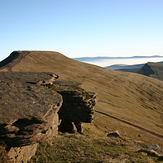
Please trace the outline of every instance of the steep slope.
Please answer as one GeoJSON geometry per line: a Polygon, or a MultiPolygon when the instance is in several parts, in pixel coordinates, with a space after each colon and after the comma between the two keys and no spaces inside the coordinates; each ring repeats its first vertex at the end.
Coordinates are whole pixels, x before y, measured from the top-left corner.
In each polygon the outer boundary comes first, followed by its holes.
{"type": "Polygon", "coordinates": [[[52,72],[58,74],[60,78],[60,80],[71,81],[82,83],[83,88],[87,91],[92,91],[97,93],[98,102],[95,108],[96,110],[94,124],[100,129],[104,131],[108,132],[112,130],[118,130],[124,135],[130,135],[130,137],[141,140],[144,140],[153,143],[157,143],[163,147],[162,139],[163,131],[163,82],[159,80],[141,75],[137,74],[115,71],[110,70],[100,67],[93,65],[80,62],[69,58],[57,52],[35,51],[31,51],[26,55],[22,55],[26,52],[18,51],[11,55],[19,54],[17,58],[2,67],[1,67],[0,71],[41,72],[52,72]],[[157,135],[155,135],[141,129],[146,129],[147,131],[151,131],[157,135]]]}
{"type": "Polygon", "coordinates": [[[159,63],[149,62],[143,66],[138,72],[140,74],[141,74],[155,78],[161,80],[163,80],[163,63],[159,63]]]}

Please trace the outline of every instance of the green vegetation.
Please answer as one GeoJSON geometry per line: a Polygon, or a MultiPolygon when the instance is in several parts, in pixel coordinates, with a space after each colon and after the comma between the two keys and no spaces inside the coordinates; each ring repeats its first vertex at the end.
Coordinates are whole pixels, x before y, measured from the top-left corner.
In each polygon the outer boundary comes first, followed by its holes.
{"type": "Polygon", "coordinates": [[[82,96],[84,96],[85,100],[87,100],[91,98],[88,92],[84,91],[82,91],[82,96]]]}
{"type": "Polygon", "coordinates": [[[55,91],[57,91],[56,85],[55,87],[53,84],[48,84],[47,87],[55,91]]]}

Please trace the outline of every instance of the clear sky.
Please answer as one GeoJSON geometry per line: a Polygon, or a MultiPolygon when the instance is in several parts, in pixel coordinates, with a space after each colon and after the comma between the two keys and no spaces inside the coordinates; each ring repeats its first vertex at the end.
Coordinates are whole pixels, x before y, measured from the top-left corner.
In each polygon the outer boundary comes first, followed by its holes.
{"type": "Polygon", "coordinates": [[[57,51],[71,58],[91,56],[124,56],[147,55],[163,55],[163,0],[0,0],[0,60],[5,59],[13,50],[40,50],[57,51]]]}

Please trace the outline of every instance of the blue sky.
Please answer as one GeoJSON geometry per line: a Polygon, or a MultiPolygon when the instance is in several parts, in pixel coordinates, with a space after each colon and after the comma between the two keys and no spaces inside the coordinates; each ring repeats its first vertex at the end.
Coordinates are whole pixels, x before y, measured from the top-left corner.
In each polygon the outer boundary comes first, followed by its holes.
{"type": "Polygon", "coordinates": [[[124,56],[147,55],[163,55],[163,0],[0,0],[0,56],[0,60],[5,59],[13,50],[40,50],[57,51],[69,57],[73,58],[90,56],[124,56]]]}

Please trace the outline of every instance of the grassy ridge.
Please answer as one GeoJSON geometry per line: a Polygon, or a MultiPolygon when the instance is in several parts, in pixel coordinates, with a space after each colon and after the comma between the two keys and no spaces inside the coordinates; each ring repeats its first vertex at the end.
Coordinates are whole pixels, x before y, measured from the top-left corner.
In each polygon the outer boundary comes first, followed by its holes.
{"type": "MultiPolygon", "coordinates": [[[[163,134],[163,82],[156,79],[150,78],[142,75],[130,73],[109,70],[104,68],[93,65],[88,64],[73,60],[57,52],[36,51],[32,51],[26,56],[14,67],[13,67],[12,71],[21,71],[44,72],[53,72],[59,75],[60,80],[73,81],[77,82],[82,83],[84,89],[88,91],[92,91],[97,93],[98,101],[95,109],[128,121],[139,126],[146,128],[153,131],[157,133],[163,134]]],[[[110,119],[111,124],[105,123],[105,119],[102,124],[100,117],[102,116],[96,112],[96,117],[94,122],[97,126],[102,127],[110,127],[114,130],[115,129],[123,129],[126,125],[117,121],[110,119]]],[[[138,135],[136,129],[136,136],[138,135]]],[[[108,119],[106,116],[106,122],[108,119]]]]}
{"type": "MultiPolygon", "coordinates": [[[[43,72],[53,72],[59,75],[60,80],[73,81],[77,82],[82,83],[84,90],[89,91],[96,92],[98,100],[95,108],[96,110],[113,116],[152,131],[157,133],[163,135],[163,82],[152,78],[137,74],[115,71],[110,70],[100,67],[93,65],[80,62],[69,58],[57,52],[35,51],[31,51],[28,55],[21,59],[12,69],[12,71],[22,71],[43,72]]],[[[162,139],[140,130],[124,123],[108,117],[96,112],[95,115],[94,125],[102,131],[107,132],[114,130],[118,130],[125,135],[127,135],[131,138],[158,144],[163,147],[162,139]],[[137,136],[141,135],[141,137],[137,136]]]]}
{"type": "Polygon", "coordinates": [[[163,63],[159,63],[149,62],[143,66],[138,72],[138,73],[152,77],[160,80],[163,80],[163,63]]]}

